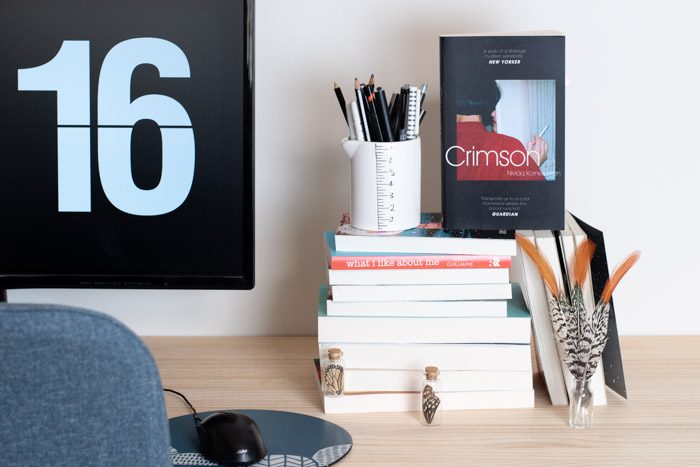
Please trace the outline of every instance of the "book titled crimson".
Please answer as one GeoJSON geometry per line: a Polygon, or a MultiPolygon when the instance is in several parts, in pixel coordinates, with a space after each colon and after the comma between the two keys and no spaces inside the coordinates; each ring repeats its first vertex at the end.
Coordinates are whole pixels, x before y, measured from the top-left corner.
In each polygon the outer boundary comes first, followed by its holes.
{"type": "Polygon", "coordinates": [[[509,229],[559,230],[564,228],[565,159],[564,154],[564,111],[565,37],[556,31],[507,35],[474,35],[440,36],[441,69],[442,185],[443,225],[447,229],[509,229]]]}

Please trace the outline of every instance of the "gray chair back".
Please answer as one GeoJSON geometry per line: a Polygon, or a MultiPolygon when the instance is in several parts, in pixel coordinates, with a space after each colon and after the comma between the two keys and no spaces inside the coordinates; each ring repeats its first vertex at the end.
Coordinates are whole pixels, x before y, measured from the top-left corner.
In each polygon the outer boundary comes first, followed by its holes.
{"type": "Polygon", "coordinates": [[[60,306],[40,305],[0,304],[0,465],[7,467],[76,467],[87,466],[170,467],[170,442],[163,395],[157,368],[149,351],[135,334],[113,318],[95,312],[60,306]]]}

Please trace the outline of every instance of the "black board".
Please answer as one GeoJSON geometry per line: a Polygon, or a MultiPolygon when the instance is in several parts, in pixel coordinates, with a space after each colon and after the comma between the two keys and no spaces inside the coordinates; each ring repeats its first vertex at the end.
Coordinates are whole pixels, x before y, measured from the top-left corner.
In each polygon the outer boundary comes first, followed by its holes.
{"type": "MultiPolygon", "coordinates": [[[[627,395],[622,358],[613,301],[611,298],[610,303],[610,313],[608,325],[608,340],[602,356],[606,385],[615,392],[627,400],[627,395]]],[[[598,302],[609,276],[607,259],[603,232],[585,223],[577,217],[573,216],[577,223],[586,234],[597,246],[591,262],[591,275],[595,301],[598,302]]]]}

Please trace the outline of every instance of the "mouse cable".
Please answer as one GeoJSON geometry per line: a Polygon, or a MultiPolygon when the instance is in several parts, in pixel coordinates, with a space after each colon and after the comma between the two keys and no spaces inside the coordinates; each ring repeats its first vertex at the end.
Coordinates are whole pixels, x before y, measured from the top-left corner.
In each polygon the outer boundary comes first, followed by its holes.
{"type": "Polygon", "coordinates": [[[168,388],[163,388],[164,393],[165,392],[169,392],[175,394],[184,400],[184,401],[189,407],[193,413],[193,415],[194,419],[197,424],[201,422],[201,418],[199,417],[197,412],[196,410],[187,398],[186,396],[179,392],[168,388]]]}

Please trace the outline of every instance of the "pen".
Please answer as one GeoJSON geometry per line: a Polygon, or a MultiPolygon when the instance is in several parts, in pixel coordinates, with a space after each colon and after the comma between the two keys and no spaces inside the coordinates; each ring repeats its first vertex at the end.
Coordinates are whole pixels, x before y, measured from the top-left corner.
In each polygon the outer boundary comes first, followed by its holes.
{"type": "Polygon", "coordinates": [[[406,120],[405,140],[411,140],[417,138],[419,134],[420,102],[420,90],[416,87],[409,87],[408,106],[406,120]]]}
{"type": "Polygon", "coordinates": [[[540,137],[543,137],[547,130],[548,130],[549,126],[550,125],[546,125],[541,131],[539,134],[540,137]]]}

